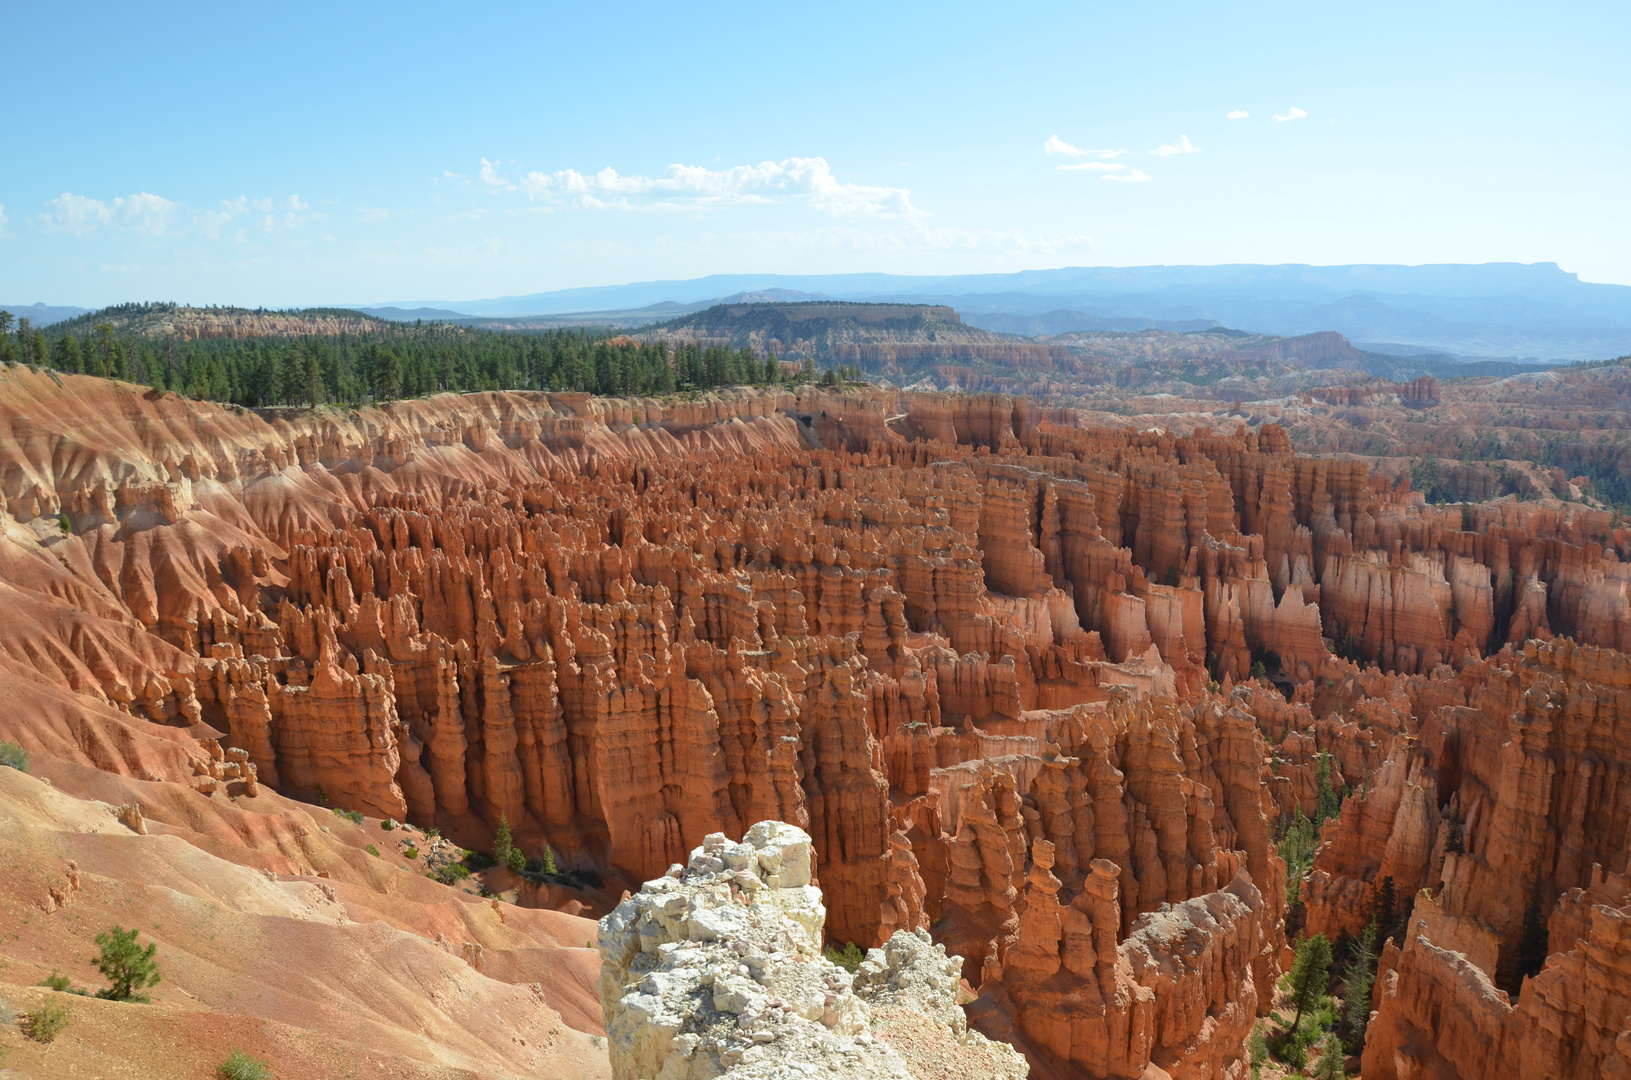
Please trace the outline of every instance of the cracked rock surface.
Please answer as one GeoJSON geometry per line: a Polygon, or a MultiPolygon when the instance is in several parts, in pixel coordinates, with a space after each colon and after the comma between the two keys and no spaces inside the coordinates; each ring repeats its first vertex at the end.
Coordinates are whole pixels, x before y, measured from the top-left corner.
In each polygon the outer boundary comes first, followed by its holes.
{"type": "Polygon", "coordinates": [[[599,985],[613,1071],[618,1080],[706,1080],[713,1077],[883,1077],[919,1080],[962,1077],[1023,1080],[1029,1067],[1017,1051],[969,1030],[957,1000],[961,962],[920,932],[899,930],[883,948],[871,950],[855,975],[822,956],[826,910],[813,878],[811,839],[801,828],[767,820],[750,828],[741,844],[711,833],[683,867],[676,864],[600,921],[602,970],[599,985]]]}

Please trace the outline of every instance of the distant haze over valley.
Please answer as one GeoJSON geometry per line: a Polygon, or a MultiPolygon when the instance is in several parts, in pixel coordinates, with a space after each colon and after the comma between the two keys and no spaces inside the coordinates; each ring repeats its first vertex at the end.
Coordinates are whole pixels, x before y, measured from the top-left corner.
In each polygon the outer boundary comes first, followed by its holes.
{"type": "MultiPolygon", "coordinates": [[[[1492,358],[1553,361],[1611,358],[1631,353],[1631,286],[1587,283],[1553,263],[1487,263],[1483,264],[1314,266],[1239,264],[1208,266],[1078,267],[1000,274],[917,276],[882,274],[799,275],[739,274],[578,288],[474,300],[418,300],[349,306],[379,318],[404,322],[480,320],[503,327],[604,323],[634,327],[661,322],[703,310],[715,303],[845,300],[939,304],[953,307],[970,326],[1009,335],[1048,336],[1086,331],[1193,330],[1222,326],[1285,337],[1334,330],[1370,352],[1405,355],[1434,352],[1472,359],[1492,358]]],[[[83,307],[0,304],[0,308],[43,327],[84,313],[83,307]]]]}
{"type": "Polygon", "coordinates": [[[1038,335],[1088,330],[1193,329],[1219,325],[1288,336],[1332,329],[1375,351],[1440,351],[1462,356],[1566,360],[1604,358],[1631,353],[1631,286],[1586,283],[1554,264],[1483,264],[1314,266],[1238,264],[1213,266],[1077,267],[1014,273],[931,277],[881,274],[810,275],[742,274],[580,288],[468,301],[424,300],[391,303],[397,309],[427,308],[487,319],[605,312],[630,325],[667,319],[724,299],[835,299],[948,304],[973,325],[1003,333],[1038,335]]]}

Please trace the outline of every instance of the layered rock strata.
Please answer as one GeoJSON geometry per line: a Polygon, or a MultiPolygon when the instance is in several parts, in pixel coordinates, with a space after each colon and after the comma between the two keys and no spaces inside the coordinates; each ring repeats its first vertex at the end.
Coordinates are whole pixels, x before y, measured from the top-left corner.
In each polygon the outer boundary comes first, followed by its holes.
{"type": "Polygon", "coordinates": [[[13,617],[0,629],[0,681],[15,700],[0,733],[32,750],[143,778],[245,783],[438,828],[476,848],[507,820],[524,852],[632,883],[657,877],[712,833],[741,838],[759,820],[789,821],[812,835],[833,942],[873,946],[928,927],[1035,1059],[1106,1075],[1226,1076],[1245,1067],[1241,1040],[1278,977],[1286,881],[1270,835],[1277,819],[1315,811],[1322,760],[1338,785],[1367,793],[1345,810],[1304,890],[1310,926],[1354,932],[1383,875],[1405,891],[1437,886],[1452,799],[1467,839],[1463,894],[1444,886],[1437,918],[1482,921],[1454,938],[1504,972],[1527,881],[1538,871],[1550,898],[1625,866],[1624,751],[1618,741],[1618,646],[1631,639],[1631,536],[1603,513],[1541,504],[1436,507],[1354,462],[1298,456],[1278,426],[1191,433],[1082,427],[1078,415],[1000,396],[740,390],[672,403],[524,393],[449,395],[377,409],[237,411],[87,378],[0,374],[0,579],[13,617]],[[1544,645],[1555,633],[1601,647],[1544,645]],[[232,750],[230,778],[210,743],[232,750]]]}
{"type": "Polygon", "coordinates": [[[1631,660],[1619,652],[1559,641],[1529,644],[1463,670],[1468,704],[1443,704],[1428,711],[1417,737],[1395,748],[1369,792],[1345,805],[1339,822],[1329,828],[1305,890],[1309,926],[1349,934],[1375,916],[1383,879],[1392,878],[1408,925],[1385,957],[1364,1058],[1365,1076],[1450,1078],[1631,1075],[1631,865],[1631,744],[1625,736],[1631,699],[1631,660]],[[1549,927],[1544,941],[1526,941],[1526,910],[1539,911],[1549,927]],[[1521,971],[1526,947],[1552,953],[1538,973],[1521,971]]]}

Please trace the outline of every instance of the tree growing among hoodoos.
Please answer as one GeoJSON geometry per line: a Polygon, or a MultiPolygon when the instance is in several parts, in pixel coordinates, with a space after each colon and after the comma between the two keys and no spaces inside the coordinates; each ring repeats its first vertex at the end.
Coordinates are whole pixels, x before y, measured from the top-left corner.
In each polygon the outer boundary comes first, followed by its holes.
{"type": "Polygon", "coordinates": [[[1297,948],[1294,963],[1290,972],[1288,989],[1291,1000],[1296,1009],[1296,1015],[1290,1030],[1295,1033],[1306,1010],[1317,1006],[1326,988],[1332,956],[1329,942],[1321,932],[1305,939],[1297,948]]]}
{"type": "Polygon", "coordinates": [[[1375,975],[1377,924],[1371,921],[1366,927],[1353,949],[1348,966],[1344,990],[1345,1000],[1343,1021],[1347,1031],[1347,1047],[1357,1054],[1363,1050],[1370,1013],[1370,1001],[1375,975]]]}
{"type": "Polygon", "coordinates": [[[155,959],[157,944],[151,941],[144,950],[137,941],[137,928],[125,929],[116,925],[109,930],[96,936],[94,940],[101,950],[96,962],[97,967],[110,984],[108,988],[98,992],[97,997],[110,1000],[148,1002],[148,997],[138,992],[160,982],[161,978],[155,959]]]}

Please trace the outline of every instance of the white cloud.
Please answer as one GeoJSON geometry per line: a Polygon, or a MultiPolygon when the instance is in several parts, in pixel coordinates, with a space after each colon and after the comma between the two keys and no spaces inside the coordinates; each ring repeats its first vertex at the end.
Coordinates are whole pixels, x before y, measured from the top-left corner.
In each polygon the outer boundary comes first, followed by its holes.
{"type": "Polygon", "coordinates": [[[1298,107],[1292,106],[1286,115],[1274,114],[1273,119],[1277,122],[1287,122],[1307,117],[1308,113],[1304,110],[1298,107]]]}
{"type": "Polygon", "coordinates": [[[1089,156],[1090,152],[1079,148],[1065,142],[1056,135],[1051,135],[1044,145],[1044,151],[1049,157],[1058,154],[1070,157],[1082,157],[1089,156]]]}
{"type": "Polygon", "coordinates": [[[366,222],[371,222],[385,220],[389,218],[390,214],[388,210],[384,208],[358,207],[358,214],[359,218],[366,222]]]}
{"type": "Polygon", "coordinates": [[[36,223],[50,231],[65,231],[87,236],[102,226],[126,230],[142,235],[163,236],[168,228],[170,217],[178,205],[155,194],[143,192],[126,197],[115,197],[111,203],[69,193],[46,202],[44,211],[35,218],[36,223]]]}
{"type": "Polygon", "coordinates": [[[7,221],[7,218],[4,212],[4,204],[0,204],[0,236],[5,235],[5,225],[7,221]]]}
{"type": "Polygon", "coordinates": [[[1177,143],[1163,145],[1150,153],[1156,156],[1169,156],[1179,154],[1192,154],[1200,152],[1200,148],[1194,146],[1186,136],[1181,134],[1177,143]]]}
{"type": "Polygon", "coordinates": [[[1108,174],[1101,177],[1102,180],[1135,183],[1148,182],[1151,178],[1141,170],[1134,169],[1130,172],[1122,174],[1108,174]]]}
{"type": "Polygon", "coordinates": [[[169,216],[178,207],[175,203],[151,193],[140,193],[123,200],[115,199],[115,206],[120,212],[119,216],[123,225],[137,232],[149,235],[163,235],[168,225],[169,216]]]}
{"type": "Polygon", "coordinates": [[[1110,159],[1125,153],[1125,149],[1105,150],[1087,150],[1076,147],[1062,140],[1056,135],[1052,135],[1044,144],[1043,148],[1046,155],[1051,156],[1058,155],[1077,158],[1094,157],[1101,159],[1110,159]]]}
{"type": "Polygon", "coordinates": [[[1245,110],[1233,110],[1227,114],[1227,119],[1234,120],[1245,119],[1249,118],[1249,113],[1245,110]]]}
{"type": "MultiPolygon", "coordinates": [[[[326,219],[327,213],[307,214],[297,212],[310,210],[310,204],[301,201],[299,195],[291,195],[285,201],[267,197],[252,198],[241,195],[233,199],[221,200],[221,211],[207,210],[194,214],[194,224],[199,232],[210,238],[219,238],[224,227],[237,218],[253,212],[259,216],[258,225],[263,232],[271,233],[279,229],[293,229],[301,227],[310,221],[326,219]]],[[[243,231],[240,227],[234,238],[242,239],[243,231]]]]}
{"type": "Polygon", "coordinates": [[[503,191],[511,191],[516,190],[516,186],[505,177],[497,174],[494,163],[483,157],[478,175],[482,182],[492,189],[503,191]]]}
{"type": "Polygon", "coordinates": [[[1125,170],[1127,166],[1121,163],[1105,162],[1082,162],[1071,164],[1062,164],[1055,167],[1059,171],[1092,171],[1109,172],[1125,170]]]}
{"type": "MultiPolygon", "coordinates": [[[[802,198],[819,211],[835,216],[877,215],[922,216],[924,212],[913,206],[907,188],[872,186],[838,181],[824,158],[813,157],[717,169],[681,164],[671,165],[661,176],[624,175],[609,167],[589,175],[570,169],[547,173],[532,171],[520,176],[520,184],[531,201],[569,201],[582,208],[639,211],[692,211],[720,206],[764,204],[802,198]]],[[[482,179],[495,187],[510,183],[503,177],[487,178],[491,168],[483,158],[482,179]]]]}
{"type": "Polygon", "coordinates": [[[226,211],[205,210],[195,216],[195,222],[196,226],[202,234],[210,238],[219,238],[221,228],[233,220],[233,213],[226,211]]]}

